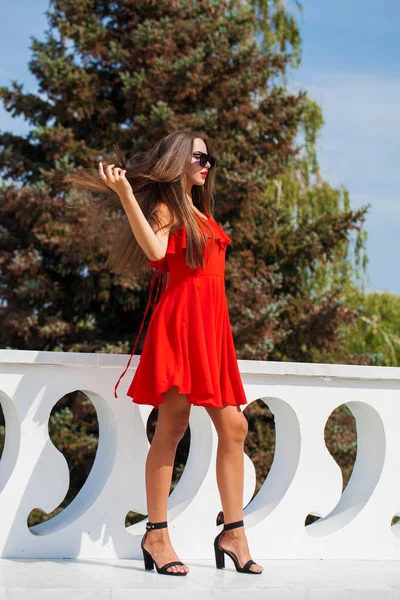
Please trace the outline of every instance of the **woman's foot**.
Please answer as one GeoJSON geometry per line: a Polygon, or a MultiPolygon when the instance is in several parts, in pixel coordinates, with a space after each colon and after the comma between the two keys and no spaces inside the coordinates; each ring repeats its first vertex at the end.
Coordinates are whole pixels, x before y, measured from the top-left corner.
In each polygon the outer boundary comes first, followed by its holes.
{"type": "MultiPolygon", "coordinates": [[[[143,542],[143,546],[152,556],[160,569],[166,563],[176,560],[180,560],[179,558],[173,549],[167,529],[163,528],[164,529],[153,529],[146,532],[143,542]]],[[[166,570],[169,572],[189,572],[189,568],[185,565],[173,565],[166,570]]]]}
{"type": "MultiPolygon", "coordinates": [[[[247,561],[251,559],[244,527],[244,526],[225,531],[219,540],[219,544],[222,549],[230,551],[236,556],[241,568],[245,565],[247,561]]],[[[257,564],[251,564],[250,570],[257,573],[261,572],[265,569],[257,564]]]]}

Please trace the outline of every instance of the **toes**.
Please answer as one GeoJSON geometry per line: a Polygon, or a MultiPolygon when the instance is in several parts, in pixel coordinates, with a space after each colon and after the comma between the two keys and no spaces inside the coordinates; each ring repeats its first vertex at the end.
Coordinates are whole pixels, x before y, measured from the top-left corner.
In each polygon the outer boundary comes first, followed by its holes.
{"type": "Polygon", "coordinates": [[[258,565],[253,565],[249,568],[254,572],[258,572],[257,573],[262,571],[264,569],[258,565]]]}
{"type": "Polygon", "coordinates": [[[182,565],[178,566],[179,571],[183,573],[188,573],[189,571],[189,569],[185,566],[180,566],[182,565]]]}
{"type": "Polygon", "coordinates": [[[168,568],[167,569],[168,572],[181,572],[185,573],[189,572],[189,570],[186,566],[176,565],[175,565],[168,568]]]}

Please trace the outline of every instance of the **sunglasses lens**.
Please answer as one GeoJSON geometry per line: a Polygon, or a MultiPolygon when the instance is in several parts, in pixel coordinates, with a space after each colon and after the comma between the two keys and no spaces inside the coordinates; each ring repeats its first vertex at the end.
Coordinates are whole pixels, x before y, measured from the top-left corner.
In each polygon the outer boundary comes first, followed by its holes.
{"type": "Polygon", "coordinates": [[[215,166],[216,160],[215,158],[204,153],[203,152],[200,156],[200,166],[204,168],[207,164],[208,163],[210,164],[210,168],[212,168],[215,166]]]}

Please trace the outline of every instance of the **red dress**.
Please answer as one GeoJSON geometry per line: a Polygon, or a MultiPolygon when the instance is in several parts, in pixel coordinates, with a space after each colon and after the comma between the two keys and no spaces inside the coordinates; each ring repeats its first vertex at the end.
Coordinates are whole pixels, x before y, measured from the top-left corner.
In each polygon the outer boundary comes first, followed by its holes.
{"type": "MultiPolygon", "coordinates": [[[[179,393],[188,395],[188,402],[193,405],[219,407],[225,404],[238,406],[247,402],[239,371],[226,298],[224,277],[226,247],[232,240],[214,220],[209,213],[205,213],[208,218],[207,223],[213,228],[215,243],[206,227],[208,250],[205,254],[205,268],[190,269],[185,263],[186,231],[184,225],[170,237],[165,257],[157,261],[149,261],[148,265],[156,268],[151,281],[149,299],[141,326],[129,360],[115,387],[114,397],[120,380],[128,368],[136,347],[151,299],[152,291],[156,283],[156,298],[139,362],[127,392],[134,403],[156,406],[165,402],[162,394],[176,384],[179,393]],[[170,276],[169,285],[166,289],[166,275],[169,270],[170,276]]],[[[201,222],[206,220],[198,217],[201,222]]]]}

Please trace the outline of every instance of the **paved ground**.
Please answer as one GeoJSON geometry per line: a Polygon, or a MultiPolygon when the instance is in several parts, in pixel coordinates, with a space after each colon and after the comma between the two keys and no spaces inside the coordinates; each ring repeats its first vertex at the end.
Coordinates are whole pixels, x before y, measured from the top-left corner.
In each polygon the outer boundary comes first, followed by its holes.
{"type": "Polygon", "coordinates": [[[135,598],[170,598],[176,600],[227,599],[300,600],[400,600],[400,561],[372,561],[278,560],[258,561],[264,568],[262,575],[237,574],[231,561],[225,556],[226,566],[225,570],[217,570],[213,561],[195,559],[186,561],[191,571],[186,577],[172,577],[144,571],[143,561],[128,560],[82,559],[77,560],[23,559],[0,559],[0,600],[131,600],[135,598]]]}

